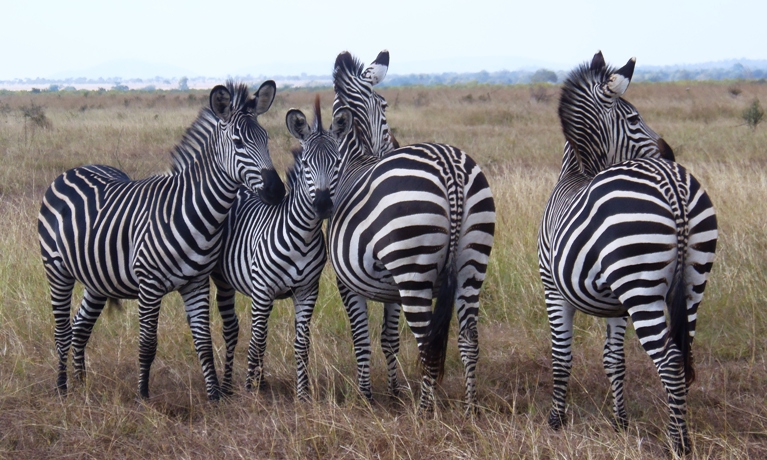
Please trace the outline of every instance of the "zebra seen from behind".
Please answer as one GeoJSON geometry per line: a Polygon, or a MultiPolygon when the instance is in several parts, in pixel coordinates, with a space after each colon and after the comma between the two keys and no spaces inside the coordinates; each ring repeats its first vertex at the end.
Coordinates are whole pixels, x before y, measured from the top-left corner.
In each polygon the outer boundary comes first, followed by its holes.
{"type": "Polygon", "coordinates": [[[57,388],[63,393],[67,391],[67,357],[71,345],[76,379],[85,379],[85,348],[93,327],[108,299],[139,299],[139,393],[142,398],[149,398],[149,371],[156,354],[158,319],[162,296],[177,289],[183,299],[197,354],[202,366],[208,398],[219,399],[220,392],[214,365],[209,323],[209,275],[217,260],[221,244],[222,225],[241,185],[245,185],[269,203],[278,203],[284,195],[284,187],[272,164],[267,145],[267,134],[257,121],[257,116],[266,112],[272,104],[277,89],[273,81],[264,82],[254,95],[250,95],[247,85],[230,82],[217,86],[210,92],[210,106],[203,109],[173,151],[173,169],[168,173],[133,181],[123,172],[111,166],[93,165],[73,168],[55,179],[44,195],[38,219],[39,240],[53,307],[58,368],[57,388]],[[77,280],[85,286],[82,303],[72,321],[70,317],[72,291],[77,280]]]}
{"type": "Polygon", "coordinates": [[[635,108],[621,97],[629,85],[634,69],[634,59],[618,70],[607,66],[600,51],[589,65],[580,66],[572,72],[564,83],[558,112],[566,141],[561,173],[544,212],[538,238],[539,264],[551,330],[554,389],[549,424],[557,430],[565,423],[565,399],[572,361],[573,317],[576,310],[607,319],[607,331],[602,362],[611,384],[616,427],[626,429],[627,422],[622,383],[625,375],[624,338],[629,315],[644,349],[654,362],[666,391],[671,418],[668,434],[677,452],[689,451],[690,447],[685,420],[687,388],[694,378],[691,348],[695,330],[698,309],[713,261],[717,237],[717,223],[711,201],[697,180],[674,161],[673,152],[663,139],[647,126],[635,108]]]}
{"type": "Polygon", "coordinates": [[[298,399],[308,400],[310,393],[307,369],[310,337],[309,325],[319,291],[320,277],[327,259],[322,223],[332,211],[340,160],[338,149],[339,141],[351,127],[351,112],[345,108],[336,110],[330,129],[323,129],[318,95],[314,107],[314,124],[310,127],[301,111],[292,108],[286,115],[286,123],[291,134],[301,142],[301,148],[293,151],[295,163],[288,175],[289,190],[286,198],[278,206],[270,205],[247,189],[241,189],[225,223],[223,250],[212,276],[217,288],[217,300],[222,319],[227,352],[223,388],[230,388],[232,378],[232,366],[239,328],[234,308],[236,290],[251,297],[251,337],[248,352],[247,388],[264,384],[263,363],[267,334],[267,323],[275,299],[292,297],[295,309],[295,335],[294,349],[297,368],[296,394],[298,399]]]}
{"type": "Polygon", "coordinates": [[[338,56],[334,68],[335,108],[349,106],[353,114],[353,127],[341,141],[342,164],[336,206],[328,226],[329,251],[339,290],[351,324],[357,365],[359,391],[368,398],[372,398],[369,367],[371,351],[366,298],[383,302],[385,311],[381,343],[387,361],[389,390],[394,393],[398,391],[396,355],[399,349],[398,322],[401,308],[418,344],[420,361],[424,370],[419,407],[423,411],[431,411],[434,405],[433,386],[443,372],[450,320],[455,306],[459,323],[458,343],[465,373],[465,404],[474,409],[476,394],[476,365],[478,353],[477,323],[480,291],[484,279],[494,234],[495,207],[487,180],[475,162],[461,150],[444,144],[416,144],[398,149],[385,117],[386,101],[372,88],[385,77],[390,55],[385,51],[366,69],[346,51],[338,56]]]}

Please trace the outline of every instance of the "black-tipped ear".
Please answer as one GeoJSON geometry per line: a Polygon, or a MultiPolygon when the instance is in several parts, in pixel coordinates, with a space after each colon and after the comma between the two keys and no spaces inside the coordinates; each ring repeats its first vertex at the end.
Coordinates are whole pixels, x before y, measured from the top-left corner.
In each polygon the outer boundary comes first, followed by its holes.
{"type": "Polygon", "coordinates": [[[311,130],[307,122],[304,114],[300,110],[294,109],[290,109],[286,115],[286,124],[289,131],[294,138],[304,141],[311,132],[311,130]]]}
{"type": "Polygon", "coordinates": [[[260,115],[268,111],[274,100],[276,93],[276,86],[275,82],[271,80],[267,80],[258,89],[255,94],[256,101],[255,110],[256,115],[260,115]]]}
{"type": "Polygon", "coordinates": [[[384,50],[380,52],[376,58],[372,63],[372,64],[376,64],[381,65],[388,67],[389,65],[389,54],[388,50],[384,50]]]}
{"type": "Polygon", "coordinates": [[[376,85],[384,79],[387,73],[389,64],[389,52],[385,50],[379,53],[375,61],[368,67],[364,70],[361,76],[362,79],[368,81],[372,85],[376,85]]]}
{"type": "Polygon", "coordinates": [[[231,113],[231,109],[230,105],[231,101],[231,95],[228,89],[222,85],[218,85],[212,89],[210,95],[210,107],[214,114],[220,119],[227,121],[231,113]]]}
{"type": "Polygon", "coordinates": [[[596,53],[592,59],[591,65],[590,66],[591,70],[596,71],[598,71],[606,67],[606,63],[602,54],[601,50],[596,53]]]}
{"type": "Polygon", "coordinates": [[[343,138],[352,128],[353,117],[351,109],[345,106],[336,110],[334,114],[330,129],[331,132],[339,139],[343,138]]]}
{"type": "Polygon", "coordinates": [[[636,59],[637,58],[633,57],[627,62],[627,64],[614,73],[621,75],[629,80],[633,79],[632,78],[635,67],[636,59]]]}

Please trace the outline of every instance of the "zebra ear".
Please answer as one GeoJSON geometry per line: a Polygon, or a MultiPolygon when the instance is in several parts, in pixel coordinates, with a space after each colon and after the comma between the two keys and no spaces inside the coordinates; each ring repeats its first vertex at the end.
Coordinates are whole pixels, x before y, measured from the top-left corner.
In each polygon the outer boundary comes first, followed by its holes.
{"type": "Polygon", "coordinates": [[[344,106],[335,111],[331,125],[330,130],[336,137],[338,139],[342,138],[351,130],[353,117],[351,109],[348,107],[344,106]]]}
{"type": "Polygon", "coordinates": [[[362,79],[368,81],[373,85],[380,83],[385,77],[388,70],[389,62],[389,52],[386,50],[380,52],[377,57],[370,66],[363,71],[362,75],[362,79]]]}
{"type": "Polygon", "coordinates": [[[607,84],[607,89],[614,94],[614,97],[619,97],[624,94],[630,83],[634,71],[636,59],[632,57],[625,66],[621,68],[613,74],[607,84]]]}
{"type": "Polygon", "coordinates": [[[590,67],[591,71],[598,71],[606,67],[606,63],[602,54],[601,50],[599,50],[592,59],[590,67]]]}
{"type": "Polygon", "coordinates": [[[307,123],[305,115],[300,110],[294,109],[290,109],[286,115],[286,124],[289,131],[294,138],[304,141],[311,132],[311,129],[307,123]]]}
{"type": "Polygon", "coordinates": [[[266,80],[255,93],[256,104],[255,105],[255,111],[256,115],[260,115],[268,111],[272,104],[276,93],[276,86],[275,82],[271,80],[266,80]]]}
{"type": "Polygon", "coordinates": [[[222,85],[218,85],[212,89],[210,95],[210,107],[214,114],[220,119],[227,121],[231,113],[231,95],[228,89],[222,85]]]}

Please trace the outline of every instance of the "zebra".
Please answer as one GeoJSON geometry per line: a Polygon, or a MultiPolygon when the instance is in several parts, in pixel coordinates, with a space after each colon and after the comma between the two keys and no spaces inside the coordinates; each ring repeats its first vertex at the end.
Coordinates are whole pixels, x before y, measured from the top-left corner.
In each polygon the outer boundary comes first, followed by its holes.
{"type": "Polygon", "coordinates": [[[297,367],[296,395],[299,400],[307,400],[309,396],[309,379],[307,371],[309,344],[309,325],[319,291],[320,276],[328,258],[321,223],[331,214],[340,161],[337,142],[351,127],[351,112],[344,108],[337,110],[329,130],[323,128],[318,95],[314,105],[314,123],[310,128],[302,111],[292,109],[285,115],[289,132],[301,142],[301,148],[293,151],[295,163],[288,175],[289,191],[286,198],[276,207],[242,187],[224,225],[223,248],[212,277],[217,288],[217,304],[222,317],[226,349],[226,363],[222,388],[231,388],[232,366],[239,328],[234,308],[236,290],[250,296],[252,325],[248,356],[247,389],[263,384],[263,359],[266,346],[267,322],[275,299],[292,297],[295,309],[295,356],[297,367]]]}
{"type": "Polygon", "coordinates": [[[367,69],[347,51],[337,57],[334,68],[335,108],[349,107],[353,115],[353,127],[341,141],[342,162],[336,204],[328,225],[329,252],[339,291],[351,325],[356,359],[358,388],[366,398],[372,399],[369,367],[371,350],[366,299],[384,302],[384,316],[381,343],[386,359],[389,392],[396,395],[398,391],[396,355],[399,349],[398,322],[401,308],[418,344],[420,363],[423,367],[419,412],[431,412],[434,406],[433,385],[444,373],[445,353],[452,311],[455,306],[459,323],[458,343],[464,367],[466,408],[474,410],[476,395],[476,364],[479,350],[477,327],[480,289],[484,280],[494,235],[495,205],[487,180],[478,166],[466,153],[450,145],[425,143],[399,148],[385,118],[386,100],[372,88],[383,79],[388,69],[389,53],[383,50],[367,69]],[[436,306],[432,310],[432,300],[436,296],[436,306]]]}
{"type": "Polygon", "coordinates": [[[553,403],[547,423],[556,430],[565,423],[565,400],[572,356],[573,316],[576,310],[608,320],[602,361],[613,393],[614,425],[621,430],[628,426],[623,394],[623,382],[625,374],[624,341],[627,319],[630,315],[638,338],[653,361],[667,393],[671,419],[668,432],[677,452],[689,451],[689,441],[685,422],[687,389],[694,379],[691,349],[699,306],[713,261],[717,237],[717,221],[711,201],[699,182],[675,161],[673,151],[663,139],[646,125],[634,106],[622,99],[633,74],[635,59],[617,70],[607,66],[600,51],[590,63],[575,68],[564,82],[558,110],[566,142],[559,179],[546,206],[539,229],[538,242],[539,265],[552,337],[553,403]],[[665,312],[671,317],[669,326],[666,321],[665,312]]]}
{"type": "Polygon", "coordinates": [[[214,364],[209,326],[209,276],[218,258],[224,221],[235,200],[238,187],[244,185],[259,194],[267,203],[278,203],[285,194],[284,186],[273,166],[267,146],[268,135],[256,118],[270,108],[276,92],[275,82],[266,80],[252,97],[246,85],[230,81],[211,90],[208,107],[203,108],[172,153],[173,165],[171,172],[133,181],[123,172],[111,166],[91,165],[70,169],[55,179],[45,193],[38,218],[38,233],[44,267],[49,286],[55,322],[55,341],[58,358],[57,389],[64,395],[67,390],[67,357],[71,345],[75,380],[85,381],[85,348],[93,327],[108,299],[139,299],[139,395],[145,399],[149,397],[149,371],[157,349],[157,324],[162,296],[177,289],[184,301],[188,321],[205,378],[207,395],[212,401],[220,398],[220,392],[214,364]],[[85,286],[81,307],[70,322],[71,297],[76,280],[85,286]]]}

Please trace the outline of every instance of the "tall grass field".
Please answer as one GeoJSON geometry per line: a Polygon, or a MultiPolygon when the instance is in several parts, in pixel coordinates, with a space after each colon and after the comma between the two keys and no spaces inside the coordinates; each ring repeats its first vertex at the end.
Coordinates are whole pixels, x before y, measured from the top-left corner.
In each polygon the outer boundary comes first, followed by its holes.
{"type": "MultiPolygon", "coordinates": [[[[294,402],[293,310],[291,301],[278,301],[271,316],[265,364],[267,389],[249,394],[244,388],[249,327],[249,300],[241,295],[236,302],[241,325],[235,372],[235,396],[216,403],[209,402],[179,294],[165,296],[160,314],[158,355],[151,370],[151,400],[138,400],[138,320],[135,300],[102,313],[86,350],[88,379],[84,385],[71,384],[69,395],[61,398],[55,390],[56,364],[53,317],[37,239],[37,214],[44,191],[58,174],[74,166],[95,163],[115,165],[135,179],[170,169],[170,151],[208,99],[208,92],[118,92],[0,93],[0,458],[418,458],[650,459],[668,456],[666,397],[654,366],[631,331],[626,338],[628,431],[613,431],[609,384],[602,368],[604,320],[576,314],[573,369],[568,398],[568,427],[556,433],[546,423],[551,401],[550,336],[537,264],[536,235],[543,208],[558,175],[564,141],[556,113],[559,88],[554,86],[384,88],[390,125],[401,144],[432,140],[460,147],[477,160],[489,178],[497,206],[496,240],[481,298],[478,379],[479,414],[467,417],[462,409],[463,369],[452,330],[445,377],[438,389],[435,415],[422,417],[416,411],[419,376],[415,340],[402,321],[401,372],[412,390],[395,400],[386,394],[386,366],[379,345],[382,306],[371,302],[373,404],[356,392],[356,368],[349,325],[336,289],[331,267],[325,269],[311,328],[310,367],[312,402],[294,402]]],[[[688,395],[692,458],[767,458],[767,122],[750,128],[741,116],[755,98],[767,103],[767,85],[752,83],[687,83],[632,84],[626,94],[652,128],[672,146],[678,159],[706,187],[717,212],[720,229],[717,257],[699,314],[694,350],[697,378],[688,395]]],[[[285,112],[293,106],[309,113],[314,92],[301,90],[280,91],[271,110],[259,118],[270,134],[270,151],[279,171],[287,169],[295,142],[284,125],[285,112]]],[[[220,321],[213,301],[212,330],[219,373],[224,355],[220,321]]],[[[331,90],[320,92],[326,120],[330,120],[331,90]]],[[[76,288],[74,312],[83,292],[76,288]]]]}

